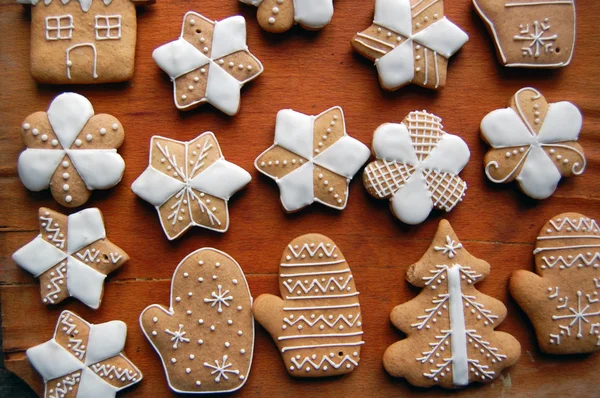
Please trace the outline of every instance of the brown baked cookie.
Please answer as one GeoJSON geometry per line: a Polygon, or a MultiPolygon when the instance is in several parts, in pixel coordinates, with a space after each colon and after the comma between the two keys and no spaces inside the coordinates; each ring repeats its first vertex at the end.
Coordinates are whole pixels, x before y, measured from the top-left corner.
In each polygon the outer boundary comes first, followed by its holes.
{"type": "Polygon", "coordinates": [[[293,240],[283,252],[279,269],[281,298],[273,295],[263,294],[256,299],[253,309],[257,321],[270,333],[282,355],[288,374],[297,377],[319,377],[339,375],[351,372],[358,365],[362,340],[362,321],[358,295],[352,273],[344,256],[331,239],[319,234],[306,234],[293,240]]]}
{"type": "Polygon", "coordinates": [[[394,308],[391,314],[391,321],[400,330],[407,334],[407,338],[388,347],[383,358],[384,367],[391,376],[406,378],[413,385],[423,387],[438,385],[445,388],[459,388],[474,382],[490,382],[497,378],[502,370],[516,363],[520,355],[520,344],[514,337],[506,333],[494,330],[506,317],[506,309],[503,303],[476,290],[474,284],[482,280],[489,274],[490,264],[471,255],[460,242],[448,221],[442,220],[428,250],[418,262],[410,266],[406,276],[408,282],[423,289],[417,297],[394,308]]]}
{"type": "Polygon", "coordinates": [[[600,228],[595,220],[578,213],[564,213],[554,217],[543,226],[536,241],[535,258],[535,273],[523,270],[515,271],[510,280],[509,289],[512,295],[530,319],[535,329],[540,349],[546,353],[559,354],[589,353],[600,349],[600,299],[597,294],[600,289],[600,254],[596,238],[600,240],[600,228]]]}
{"type": "Polygon", "coordinates": [[[331,20],[334,12],[333,5],[333,0],[303,0],[299,1],[295,0],[239,0],[243,3],[258,7],[257,15],[257,19],[262,29],[272,33],[282,33],[288,30],[297,23],[305,29],[310,30],[318,30],[324,28],[331,20]]]}
{"type": "Polygon", "coordinates": [[[252,315],[252,298],[243,271],[235,260],[227,254],[212,248],[204,248],[191,253],[179,264],[174,273],[171,288],[171,303],[169,308],[154,304],[147,307],[140,315],[140,325],[145,335],[161,358],[169,386],[174,392],[191,393],[230,392],[239,389],[245,384],[251,368],[254,344],[254,323],[252,315]]]}

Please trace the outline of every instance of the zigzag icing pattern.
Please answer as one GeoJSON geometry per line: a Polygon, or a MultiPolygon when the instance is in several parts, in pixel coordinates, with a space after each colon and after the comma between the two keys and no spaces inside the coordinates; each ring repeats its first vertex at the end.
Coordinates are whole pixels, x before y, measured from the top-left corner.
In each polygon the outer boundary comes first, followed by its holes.
{"type": "Polygon", "coordinates": [[[61,265],[55,269],[57,276],[54,277],[50,279],[50,283],[54,288],[54,290],[52,290],[48,293],[46,294],[45,299],[51,303],[54,303],[54,299],[51,297],[59,293],[62,291],[60,284],[57,282],[63,281],[65,278],[65,274],[62,272],[66,272],[66,268],[61,265]]]}
{"type": "Polygon", "coordinates": [[[69,393],[69,389],[75,386],[80,380],[81,374],[78,372],[64,378],[58,383],[56,383],[55,389],[50,389],[49,392],[48,398],[60,398],[64,397],[69,393]]]}
{"type": "Polygon", "coordinates": [[[55,234],[50,238],[60,249],[64,249],[65,240],[64,236],[60,239],[60,234],[61,232],[60,227],[53,227],[53,219],[48,216],[40,216],[41,220],[46,223],[44,227],[46,231],[55,234]]]}
{"type": "Polygon", "coordinates": [[[580,260],[585,266],[589,266],[600,260],[600,252],[596,252],[591,258],[587,259],[585,255],[581,253],[571,259],[566,259],[562,256],[559,256],[553,261],[544,256],[542,259],[545,263],[548,268],[552,268],[556,265],[560,263],[560,267],[561,269],[565,268],[569,268],[580,260]]]}
{"type": "Polygon", "coordinates": [[[313,243],[311,248],[311,244],[304,244],[297,251],[290,245],[287,246],[295,258],[298,259],[305,250],[312,259],[315,255],[320,249],[327,258],[331,258],[337,246],[331,246],[328,250],[325,244],[322,242],[315,247],[313,243]]]}
{"type": "Polygon", "coordinates": [[[73,345],[69,344],[70,345],[70,349],[75,352],[75,356],[81,360],[83,360],[83,356],[85,355],[85,350],[80,348],[80,347],[83,343],[84,342],[80,339],[74,339],[70,338],[68,343],[74,343],[73,345]]]}
{"type": "Polygon", "coordinates": [[[353,327],[358,321],[360,314],[356,315],[355,320],[348,320],[345,316],[340,314],[336,319],[332,321],[328,321],[324,315],[320,315],[320,316],[313,320],[309,320],[303,315],[299,317],[292,321],[291,322],[288,318],[284,318],[284,322],[291,326],[292,326],[302,321],[306,323],[308,326],[312,327],[320,321],[324,322],[326,324],[330,327],[333,328],[338,322],[343,321],[349,327],[353,327]]]}
{"type": "Polygon", "coordinates": [[[77,327],[75,323],[69,323],[69,319],[71,315],[70,313],[66,313],[60,323],[66,326],[63,330],[65,333],[66,334],[71,334],[76,328],[77,327]]]}
{"type": "Polygon", "coordinates": [[[120,372],[114,365],[100,364],[95,364],[91,366],[93,371],[101,377],[110,377],[111,374],[113,374],[115,378],[123,382],[126,381],[121,378],[125,377],[127,381],[135,381],[136,377],[138,376],[137,372],[134,372],[129,369],[123,368],[120,372]]]}
{"type": "Polygon", "coordinates": [[[334,284],[338,287],[339,291],[344,291],[351,280],[352,280],[353,276],[349,275],[345,282],[341,283],[334,277],[330,278],[325,285],[322,285],[317,279],[313,279],[312,283],[306,287],[300,280],[296,281],[292,286],[288,281],[284,281],[283,284],[288,290],[290,294],[297,288],[301,289],[304,293],[308,293],[312,291],[313,288],[317,287],[322,291],[320,292],[326,293],[332,284],[334,284]]]}
{"type": "Polygon", "coordinates": [[[554,228],[559,233],[566,225],[571,228],[574,232],[579,232],[584,226],[588,232],[597,232],[600,228],[594,219],[580,217],[577,221],[572,220],[567,217],[563,219],[551,220],[550,223],[554,228]]]}
{"type": "Polygon", "coordinates": [[[83,255],[79,253],[76,254],[82,261],[87,262],[94,262],[100,253],[100,251],[94,249],[90,250],[91,249],[86,249],[83,255]]]}
{"type": "MultiPolygon", "coordinates": [[[[291,361],[298,369],[303,368],[306,363],[310,364],[316,369],[320,369],[324,363],[329,363],[333,368],[337,369],[341,367],[345,362],[349,362],[356,366],[359,364],[348,355],[347,355],[337,364],[326,355],[323,355],[322,359],[318,364],[314,362],[310,357],[306,357],[299,363],[296,358],[292,358],[291,361]]],[[[322,370],[328,370],[325,365],[322,370]]]]}

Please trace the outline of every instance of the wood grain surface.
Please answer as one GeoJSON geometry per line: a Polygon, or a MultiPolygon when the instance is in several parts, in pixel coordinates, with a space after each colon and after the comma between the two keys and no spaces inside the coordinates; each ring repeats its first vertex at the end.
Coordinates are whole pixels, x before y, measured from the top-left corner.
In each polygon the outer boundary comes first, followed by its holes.
{"type": "Polygon", "coordinates": [[[502,300],[508,308],[508,317],[497,329],[513,334],[522,344],[522,358],[491,384],[471,386],[455,393],[461,396],[591,396],[597,393],[596,369],[600,366],[600,355],[553,357],[540,352],[530,323],[507,292],[507,282],[512,270],[533,269],[533,245],[539,229],[549,218],[561,212],[574,211],[600,218],[600,82],[599,78],[600,36],[596,33],[600,1],[577,0],[577,42],[572,64],[560,70],[506,69],[498,64],[490,35],[468,0],[445,1],[446,15],[468,33],[471,39],[449,62],[447,87],[437,92],[409,86],[391,94],[380,89],[373,64],[354,53],[349,43],[354,34],[372,24],[374,0],[336,0],[333,22],[320,32],[309,32],[297,27],[280,36],[262,32],[255,18],[256,9],[233,0],[219,1],[158,0],[156,5],[138,10],[138,39],[135,76],[129,83],[92,86],[53,86],[36,84],[29,75],[29,11],[11,0],[0,0],[0,211],[0,283],[4,363],[41,393],[44,383],[25,358],[24,350],[50,339],[60,311],[73,310],[94,324],[118,318],[129,325],[126,354],[145,373],[143,382],[120,393],[120,397],[164,397],[170,394],[159,358],[144,337],[137,323],[141,310],[151,303],[168,304],[171,273],[182,258],[199,247],[215,247],[232,255],[244,269],[253,295],[278,292],[278,262],[285,245],[295,237],[313,231],[332,237],[349,262],[359,290],[363,316],[364,344],[358,369],[344,377],[298,381],[288,376],[275,346],[263,328],[257,327],[254,362],[247,384],[235,394],[242,396],[359,396],[444,395],[448,392],[438,388],[427,390],[412,388],[405,380],[389,377],[381,366],[384,349],[404,336],[388,322],[391,308],[414,297],[420,291],[404,281],[405,272],[426,250],[441,218],[448,218],[468,251],[492,264],[491,275],[477,286],[481,292],[502,300]],[[465,200],[449,214],[436,211],[420,226],[405,226],[391,215],[387,202],[370,198],[358,177],[351,183],[348,207],[342,213],[317,204],[289,216],[282,209],[276,184],[253,169],[254,158],[272,144],[276,112],[284,107],[314,115],[336,104],[344,108],[348,134],[369,145],[376,127],[385,122],[400,122],[409,111],[425,109],[442,117],[445,130],[461,136],[471,148],[471,159],[461,175],[469,185],[465,200]],[[23,149],[19,126],[28,114],[46,109],[53,97],[64,91],[75,91],[89,98],[97,112],[116,115],[125,127],[126,141],[119,151],[127,164],[122,182],[110,191],[95,191],[87,205],[102,209],[109,239],[129,253],[131,260],[107,279],[102,306],[96,312],[71,299],[49,308],[41,303],[38,281],[14,264],[10,255],[37,235],[37,209],[43,205],[67,213],[75,211],[58,207],[49,192],[29,193],[17,177],[17,157],[23,149]],[[562,180],[554,196],[541,202],[529,199],[514,185],[495,185],[486,180],[481,162],[487,148],[479,136],[479,123],[487,112],[504,106],[519,88],[530,85],[539,89],[549,101],[570,100],[580,107],[585,117],[580,140],[589,162],[584,175],[562,180]],[[230,201],[231,228],[224,235],[195,227],[178,240],[170,243],[163,234],[154,208],[131,193],[130,184],[147,168],[149,139],[154,134],[187,141],[208,130],[215,132],[226,158],[251,172],[253,181],[230,201]],[[237,14],[247,17],[248,47],[265,65],[265,73],[243,88],[241,113],[231,118],[207,105],[184,114],[173,105],[171,82],[150,57],[154,48],[178,37],[183,14],[191,8],[214,20],[237,14]]]}

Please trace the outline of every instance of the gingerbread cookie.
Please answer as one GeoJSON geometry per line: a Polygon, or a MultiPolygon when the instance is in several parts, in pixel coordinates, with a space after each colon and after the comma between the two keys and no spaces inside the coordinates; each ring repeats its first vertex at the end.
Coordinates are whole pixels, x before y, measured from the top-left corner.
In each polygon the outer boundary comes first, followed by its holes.
{"type": "Polygon", "coordinates": [[[362,320],[357,290],[349,265],[341,252],[332,240],[320,234],[307,234],[294,239],[285,249],[281,259],[279,281],[280,293],[282,298],[264,293],[256,299],[253,309],[256,320],[270,333],[282,355],[288,374],[297,377],[321,377],[345,374],[354,370],[360,360],[360,348],[362,344],[362,320]]]}
{"type": "Polygon", "coordinates": [[[286,212],[295,212],[311,204],[315,201],[342,211],[347,205],[349,183],[353,177],[369,158],[369,149],[359,141],[347,135],[342,107],[333,107],[316,116],[310,116],[288,109],[278,111],[274,144],[255,159],[255,167],[262,173],[275,180],[280,190],[281,202],[286,212]]]}
{"type": "Polygon", "coordinates": [[[534,252],[535,258],[535,273],[523,270],[515,271],[510,279],[509,288],[511,294],[526,313],[535,328],[539,347],[544,352],[552,354],[569,354],[594,352],[600,349],[600,300],[598,296],[600,288],[600,253],[597,239],[600,239],[600,228],[595,220],[579,213],[565,213],[554,217],[544,225],[539,234],[534,252]]]}
{"type": "Polygon", "coordinates": [[[354,49],[363,56],[375,62],[381,86],[387,91],[394,91],[410,83],[433,89],[443,88],[446,81],[448,59],[458,51],[468,40],[468,35],[445,17],[442,0],[425,1],[421,0],[376,0],[373,24],[365,30],[356,34],[351,43],[354,49]]]}
{"type": "Polygon", "coordinates": [[[169,75],[173,83],[175,105],[180,110],[190,110],[207,102],[228,115],[232,116],[238,113],[240,106],[240,92],[243,85],[255,78],[263,72],[263,67],[259,60],[250,53],[246,44],[246,24],[243,16],[235,16],[219,21],[212,21],[195,12],[187,12],[184,16],[181,35],[178,39],[157,48],[151,55],[160,68],[169,75]]]}
{"type": "Polygon", "coordinates": [[[112,321],[95,325],[89,323],[71,311],[63,311],[58,319],[53,338],[46,342],[28,349],[26,355],[32,365],[43,377],[45,385],[44,398],[115,397],[117,392],[140,382],[143,376],[139,369],[123,354],[127,332],[127,325],[121,321],[112,321]]]}
{"type": "Polygon", "coordinates": [[[569,102],[548,103],[539,91],[533,88],[523,88],[512,97],[507,108],[495,110],[484,117],[480,126],[483,139],[493,147],[486,155],[484,160],[486,176],[494,183],[506,183],[516,180],[524,193],[535,199],[546,199],[553,194],[562,176],[580,175],[585,170],[586,160],[582,148],[577,142],[582,125],[582,115],[578,108],[569,102]]]}
{"type": "Polygon", "coordinates": [[[467,163],[470,157],[468,146],[460,137],[444,132],[440,118],[425,111],[412,111],[401,124],[387,123],[379,126],[374,133],[372,149],[377,160],[366,166],[363,175],[363,183],[369,194],[379,199],[389,199],[392,213],[402,221],[408,224],[418,224],[424,221],[434,207],[448,212],[463,199],[467,185],[458,175],[467,163]]]}
{"type": "Polygon", "coordinates": [[[21,127],[23,141],[27,149],[20,154],[18,161],[18,174],[25,187],[32,191],[39,191],[50,188],[54,199],[64,207],[77,207],[83,205],[89,198],[93,189],[108,189],[119,183],[123,174],[125,163],[115,148],[119,148],[124,139],[124,131],[120,122],[113,116],[106,114],[94,115],[94,109],[88,99],[76,93],[65,93],[56,97],[51,103],[47,112],[36,112],[27,117],[21,127]]]}
{"type": "Polygon", "coordinates": [[[145,335],[161,358],[169,386],[175,392],[192,393],[231,392],[244,386],[249,374],[252,361],[254,344],[254,323],[252,313],[252,298],[243,271],[235,260],[224,252],[211,248],[202,248],[188,255],[177,267],[173,275],[171,287],[171,303],[169,308],[154,304],[147,307],[140,315],[140,325],[145,335]]]}
{"type": "Polygon", "coordinates": [[[74,297],[93,309],[99,308],[103,293],[103,283],[107,275],[122,266],[129,258],[125,252],[107,239],[101,212],[96,208],[86,209],[68,216],[46,208],[39,208],[40,233],[36,238],[13,254],[13,261],[39,279],[43,304],[56,304],[70,297],[74,297]]]}
{"type": "Polygon", "coordinates": [[[262,29],[272,33],[281,33],[287,31],[296,23],[308,30],[318,30],[323,28],[331,21],[334,11],[333,4],[333,0],[239,0],[243,3],[258,7],[257,15],[257,19],[262,29]]]}
{"type": "Polygon", "coordinates": [[[250,174],[238,166],[224,159],[217,140],[212,132],[205,132],[193,140],[186,142],[174,140],[159,136],[153,136],[150,143],[149,167],[133,182],[131,189],[138,196],[156,207],[162,227],[168,239],[173,241],[194,225],[220,232],[226,232],[229,226],[228,200],[236,192],[248,184],[251,179],[250,174]]]}
{"type": "Polygon", "coordinates": [[[490,273],[490,264],[473,256],[463,247],[449,223],[442,219],[431,245],[423,257],[409,268],[406,277],[408,282],[423,289],[417,297],[394,308],[391,314],[391,323],[407,335],[405,339],[393,344],[385,351],[383,361],[386,371],[392,376],[405,378],[413,385],[423,387],[438,385],[445,388],[459,388],[474,382],[488,383],[497,378],[502,370],[516,363],[520,355],[520,344],[512,335],[494,330],[506,317],[506,309],[503,303],[476,290],[474,284],[484,279],[490,273]]]}
{"type": "Polygon", "coordinates": [[[575,32],[576,28],[574,0],[473,0],[474,7],[486,24],[495,41],[498,58],[503,65],[509,67],[556,68],[568,65],[572,58],[575,42],[575,32]]]}
{"type": "Polygon", "coordinates": [[[31,72],[34,79],[40,83],[59,84],[78,84],[120,82],[133,78],[136,39],[136,26],[137,22],[135,5],[153,4],[155,0],[42,0],[17,0],[18,3],[31,5],[31,72]]]}

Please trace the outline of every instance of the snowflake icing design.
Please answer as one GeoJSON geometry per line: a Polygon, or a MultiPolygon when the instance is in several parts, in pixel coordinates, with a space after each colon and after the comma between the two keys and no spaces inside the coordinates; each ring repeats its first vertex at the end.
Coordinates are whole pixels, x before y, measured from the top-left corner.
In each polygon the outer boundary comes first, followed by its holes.
{"type": "Polygon", "coordinates": [[[204,366],[215,370],[211,372],[212,376],[216,374],[215,381],[217,383],[221,382],[221,377],[226,380],[228,380],[227,372],[228,373],[239,375],[239,370],[233,370],[227,369],[233,366],[232,363],[227,363],[228,357],[227,355],[224,355],[220,365],[218,360],[215,360],[215,366],[207,362],[204,362],[204,366]]]}
{"type": "MultiPolygon", "coordinates": [[[[550,343],[560,345],[562,338],[571,337],[573,326],[576,330],[575,336],[579,339],[583,337],[585,332],[584,324],[589,325],[589,335],[598,335],[596,345],[600,345],[600,311],[593,311],[590,307],[600,301],[597,297],[596,289],[593,295],[585,294],[585,298],[583,298],[584,294],[582,291],[578,290],[576,294],[576,304],[569,306],[569,296],[559,297],[559,286],[554,289],[548,288],[553,293],[548,296],[551,299],[557,299],[561,304],[557,305],[556,310],[568,310],[570,313],[562,315],[553,315],[551,320],[558,321],[566,320],[568,325],[559,325],[559,332],[555,334],[550,333],[550,343]]],[[[600,282],[596,277],[594,281],[596,288],[600,288],[600,282]]]]}
{"type": "Polygon", "coordinates": [[[520,35],[515,35],[513,39],[516,41],[520,41],[529,42],[526,47],[522,47],[523,56],[532,56],[536,58],[540,56],[540,49],[543,49],[546,54],[552,53],[554,41],[558,38],[557,34],[549,35],[551,34],[546,34],[551,27],[549,22],[549,18],[546,18],[542,21],[535,20],[532,24],[532,29],[530,28],[530,24],[522,25],[524,24],[519,25],[520,31],[520,35]]]}
{"type": "Polygon", "coordinates": [[[211,294],[211,298],[205,298],[204,301],[206,303],[211,303],[211,307],[215,307],[218,303],[218,307],[217,312],[222,313],[223,312],[222,305],[229,307],[231,305],[227,302],[233,300],[233,296],[229,295],[229,290],[222,291],[222,285],[218,285],[218,293],[213,291],[211,294]]]}
{"type": "Polygon", "coordinates": [[[443,247],[438,246],[434,246],[434,250],[438,251],[442,251],[443,256],[444,255],[448,255],[451,260],[456,254],[458,249],[460,249],[463,247],[462,243],[458,243],[455,241],[451,239],[449,235],[447,235],[446,238],[446,243],[443,247]]]}
{"type": "Polygon", "coordinates": [[[179,343],[189,343],[191,339],[184,337],[186,333],[183,329],[184,325],[183,324],[179,324],[179,329],[176,331],[172,331],[168,329],[165,330],[165,334],[166,333],[172,336],[171,341],[175,342],[174,343],[172,348],[177,349],[179,343]]]}

